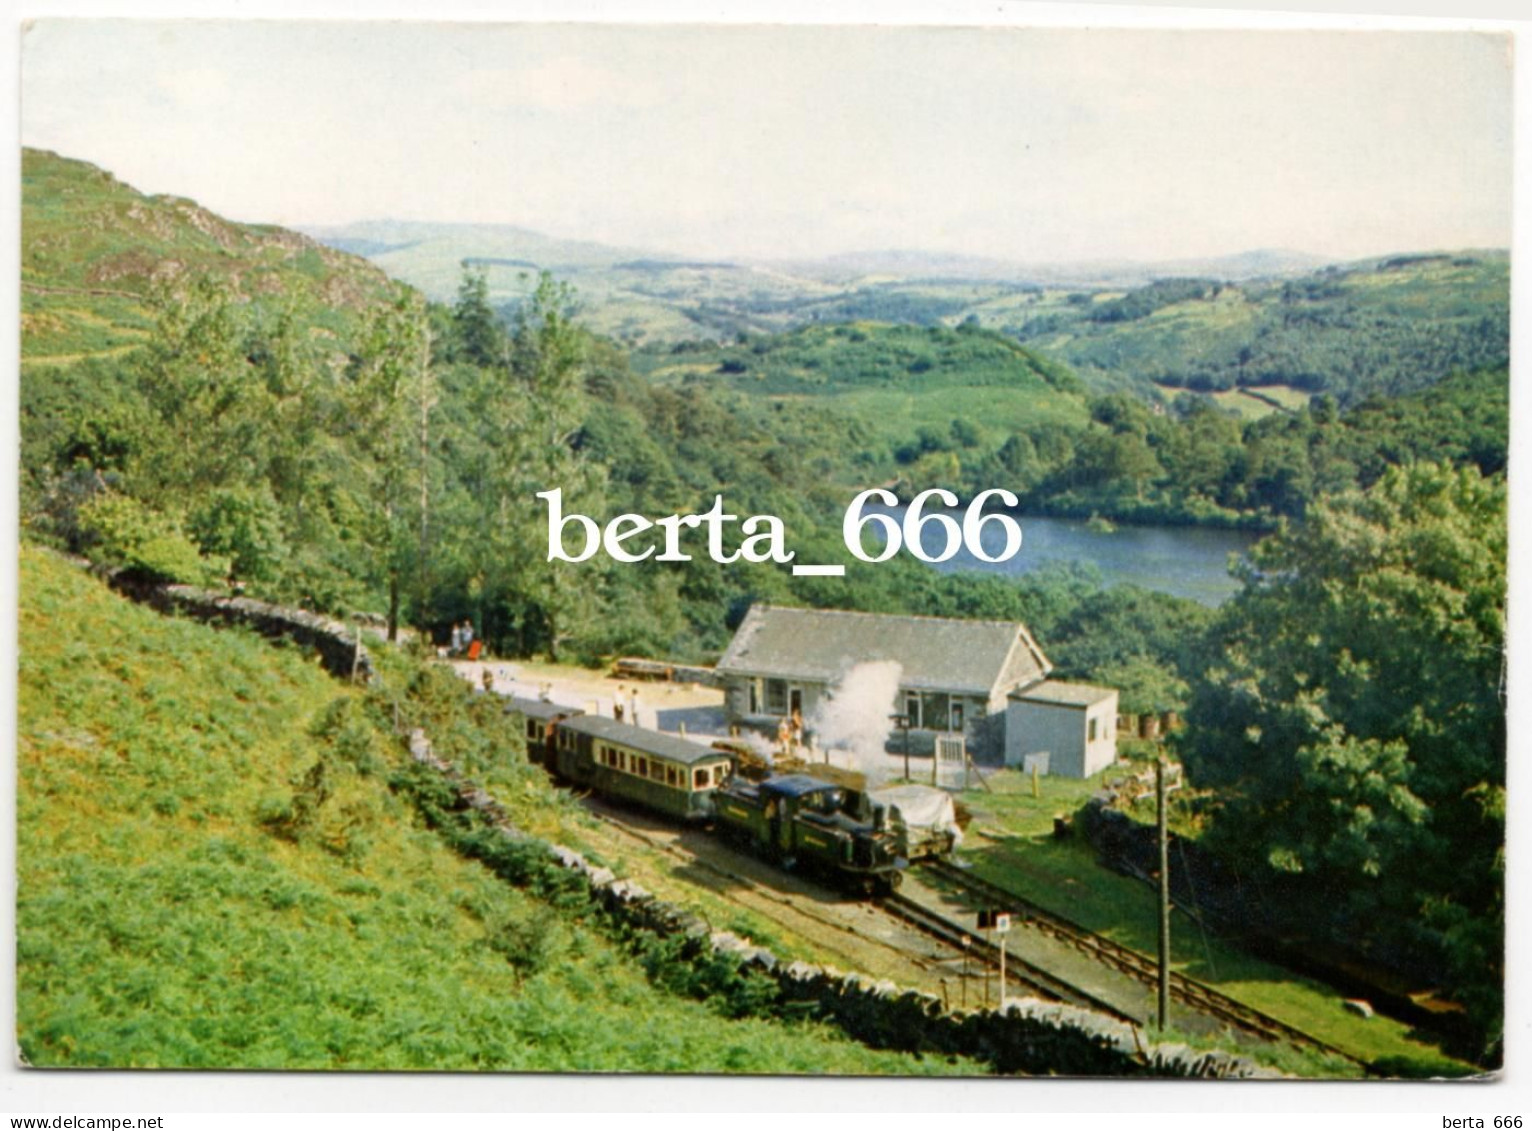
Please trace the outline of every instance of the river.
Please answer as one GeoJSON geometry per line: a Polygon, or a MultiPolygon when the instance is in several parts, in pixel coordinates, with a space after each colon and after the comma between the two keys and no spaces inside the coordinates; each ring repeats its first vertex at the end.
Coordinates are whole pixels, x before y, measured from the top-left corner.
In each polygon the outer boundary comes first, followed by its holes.
{"type": "MultiPolygon", "coordinates": [[[[1017,516],[1023,535],[1020,551],[1008,561],[988,563],[962,549],[952,558],[931,567],[944,572],[980,571],[1023,576],[1053,562],[1084,562],[1096,566],[1107,584],[1131,583],[1216,607],[1238,591],[1239,583],[1229,575],[1229,555],[1244,555],[1260,536],[1247,531],[1185,526],[1150,526],[1121,524],[1112,533],[1092,529],[1084,519],[1017,516]]],[[[1005,535],[999,523],[989,522],[983,527],[983,549],[997,556],[1005,546],[1005,535]]],[[[927,523],[921,539],[928,553],[938,553],[946,538],[938,523],[927,523]]],[[[902,521],[905,507],[869,506],[863,513],[881,512],[902,521]]],[[[882,540],[876,524],[869,524],[868,549],[882,540]]],[[[961,524],[963,510],[943,510],[961,524]]]]}

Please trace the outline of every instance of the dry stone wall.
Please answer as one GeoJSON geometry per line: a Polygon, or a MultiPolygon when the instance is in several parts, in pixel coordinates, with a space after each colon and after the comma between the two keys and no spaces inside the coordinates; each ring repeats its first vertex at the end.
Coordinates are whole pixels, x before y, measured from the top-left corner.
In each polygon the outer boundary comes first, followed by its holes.
{"type": "Polygon", "coordinates": [[[370,680],[373,672],[369,654],[355,632],[341,622],[308,611],[279,606],[245,597],[233,596],[185,585],[145,584],[119,572],[108,580],[115,589],[164,613],[190,617],[204,622],[248,627],[269,639],[289,639],[301,647],[315,650],[327,671],[338,678],[370,680]]]}

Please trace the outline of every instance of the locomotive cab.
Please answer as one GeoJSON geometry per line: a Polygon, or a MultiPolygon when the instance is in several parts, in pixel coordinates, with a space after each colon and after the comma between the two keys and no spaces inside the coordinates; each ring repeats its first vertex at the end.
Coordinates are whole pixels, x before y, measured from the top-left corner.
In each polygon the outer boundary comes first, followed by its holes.
{"type": "Polygon", "coordinates": [[[883,829],[863,794],[804,775],[785,775],[754,784],[735,783],[721,791],[715,801],[715,817],[720,827],[738,839],[746,840],[790,869],[800,865],[833,875],[862,890],[893,890],[905,862],[898,857],[894,838],[883,829]]]}

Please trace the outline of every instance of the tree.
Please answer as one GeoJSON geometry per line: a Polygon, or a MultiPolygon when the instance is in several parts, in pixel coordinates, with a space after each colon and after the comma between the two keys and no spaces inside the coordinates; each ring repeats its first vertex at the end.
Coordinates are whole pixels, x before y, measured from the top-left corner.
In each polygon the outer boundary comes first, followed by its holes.
{"type": "Polygon", "coordinates": [[[482,367],[504,364],[506,349],[506,336],[498,317],[490,304],[487,277],[484,271],[470,269],[465,263],[456,303],[453,309],[454,340],[451,357],[482,367]]]}
{"type": "Polygon", "coordinates": [[[1505,604],[1506,501],[1504,485],[1473,470],[1416,464],[1391,469],[1373,488],[1312,505],[1304,525],[1284,529],[1255,548],[1243,592],[1226,606],[1212,634],[1203,675],[1195,681],[1182,753],[1195,783],[1218,788],[1222,801],[1207,842],[1249,870],[1293,876],[1317,922],[1337,914],[1358,935],[1392,931],[1395,942],[1429,947],[1456,970],[1459,987],[1490,1040],[1497,1029],[1501,958],[1496,944],[1501,923],[1505,725],[1501,691],[1505,604]]]}
{"type": "Polygon", "coordinates": [[[155,505],[174,510],[184,508],[204,491],[263,476],[271,438],[269,397],[247,354],[248,327],[227,285],[206,274],[183,291],[162,290],[154,296],[159,316],[139,365],[139,384],[157,425],[142,444],[136,465],[130,472],[137,493],[155,505]]]}
{"type": "Polygon", "coordinates": [[[372,581],[387,585],[389,640],[397,639],[403,580],[413,554],[424,555],[426,450],[422,442],[433,398],[428,327],[420,298],[410,292],[372,314],[360,350],[352,366],[346,402],[352,443],[359,454],[365,504],[362,537],[370,552],[372,581]]]}
{"type": "Polygon", "coordinates": [[[573,290],[544,271],[530,299],[518,315],[511,345],[511,367],[525,392],[523,424],[515,454],[521,487],[516,496],[525,536],[518,540],[524,572],[523,591],[539,614],[549,655],[556,659],[564,642],[593,615],[599,586],[596,574],[605,560],[602,555],[579,565],[548,561],[543,505],[535,493],[560,486],[567,511],[596,504],[601,478],[597,467],[583,458],[574,445],[583,417],[583,371],[586,354],[586,334],[572,321],[573,290]]]}
{"type": "Polygon", "coordinates": [[[546,512],[537,492],[561,487],[566,511],[588,513],[599,504],[600,468],[577,448],[587,408],[583,387],[589,350],[588,336],[572,320],[573,291],[545,272],[517,317],[513,333],[500,361],[463,370],[453,379],[462,383],[473,410],[462,424],[468,434],[456,442],[458,462],[471,498],[456,504],[473,517],[461,523],[454,555],[468,599],[486,639],[526,652],[543,648],[554,656],[589,619],[601,592],[602,557],[578,564],[547,561],[546,512]]]}

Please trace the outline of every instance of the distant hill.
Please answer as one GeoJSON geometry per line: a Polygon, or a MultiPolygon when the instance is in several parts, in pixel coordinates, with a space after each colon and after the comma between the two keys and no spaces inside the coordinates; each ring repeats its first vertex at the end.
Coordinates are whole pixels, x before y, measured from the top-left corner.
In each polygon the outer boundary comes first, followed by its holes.
{"type": "Polygon", "coordinates": [[[1397,395],[1425,388],[1455,372],[1504,367],[1509,356],[1509,256],[1496,250],[1402,255],[1332,266],[1296,277],[1231,284],[1207,277],[1168,278],[1128,292],[1086,291],[1034,294],[1019,302],[994,302],[979,311],[979,320],[1065,361],[1091,386],[1145,388],[1145,383],[1203,392],[1284,385],[1308,394],[1325,392],[1351,404],[1372,394],[1397,395]]]}
{"type": "Polygon", "coordinates": [[[661,252],[557,238],[512,225],[456,224],[381,220],[307,230],[330,247],[365,256],[391,275],[446,303],[455,297],[465,265],[484,271],[494,304],[512,310],[529,294],[538,270],[549,270],[577,287],[586,326],[632,345],[732,339],[736,334],[781,331],[812,323],[866,319],[922,325],[953,325],[970,315],[1049,288],[1127,288],[1172,275],[1194,274],[1230,281],[1298,274],[1324,264],[1322,259],[1299,252],[1255,251],[1214,259],[1150,263],[1123,261],[1043,265],[910,249],[878,250],[810,259],[770,260],[699,260],[661,252]]]}
{"type": "MultiPolygon", "coordinates": [[[[465,264],[485,272],[494,304],[508,312],[519,306],[544,268],[575,286],[584,325],[634,348],[692,342],[730,343],[738,338],[854,321],[948,328],[970,320],[1063,359],[1095,390],[1130,389],[1148,396],[1183,389],[1219,394],[1239,388],[1269,388],[1300,403],[1314,392],[1331,392],[1349,404],[1371,393],[1396,394],[1429,386],[1454,371],[1504,365],[1508,354],[1508,256],[1495,251],[1412,253],[1341,265],[1298,250],[1258,249],[1227,256],[1144,262],[1109,260],[1069,263],[1030,263],[904,248],[775,261],[696,260],[645,250],[554,238],[514,226],[383,222],[314,231],[315,237],[366,256],[379,267],[444,302],[454,299],[465,264]]],[[[1261,405],[1243,398],[1238,408],[1261,405]]]]}
{"type": "Polygon", "coordinates": [[[884,276],[914,280],[988,281],[1043,286],[1083,286],[1122,287],[1141,286],[1156,279],[1184,275],[1202,275],[1230,282],[1298,274],[1321,268],[1331,261],[1304,252],[1264,249],[1217,257],[1160,261],[1108,260],[1065,262],[1015,261],[904,249],[839,254],[815,261],[795,261],[785,265],[814,277],[853,279],[870,276],[884,276]]]}
{"type": "MultiPolygon", "coordinates": [[[[1051,426],[1078,429],[1089,418],[1083,388],[1066,368],[1000,335],[974,327],[946,328],[860,322],[803,328],[780,334],[749,337],[743,342],[646,349],[633,354],[633,368],[659,387],[725,386],[734,391],[780,403],[813,404],[816,412],[840,414],[868,449],[890,454],[933,428],[946,436],[955,425],[964,445],[998,447],[1013,430],[1051,426]]],[[[865,465],[845,469],[851,479],[869,474],[865,465]]],[[[878,474],[897,472],[893,463],[880,466],[878,474]]]]}

